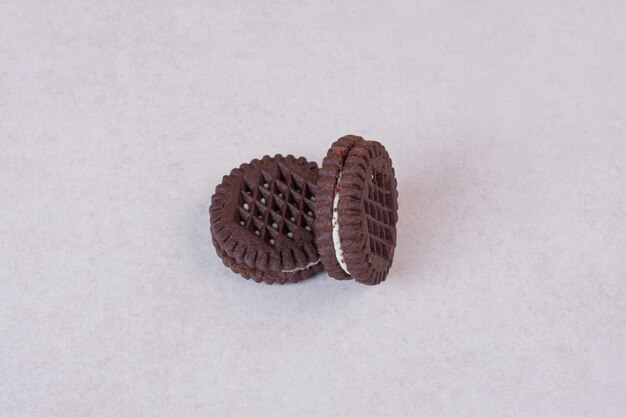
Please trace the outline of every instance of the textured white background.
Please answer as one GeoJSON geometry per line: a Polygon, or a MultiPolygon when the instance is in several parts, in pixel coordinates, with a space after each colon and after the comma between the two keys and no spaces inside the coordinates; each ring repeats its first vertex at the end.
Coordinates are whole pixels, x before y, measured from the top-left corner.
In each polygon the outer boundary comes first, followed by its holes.
{"type": "Polygon", "coordinates": [[[4,1],[0,2],[0,416],[505,416],[625,416],[626,406],[626,4],[622,1],[373,2],[211,1],[4,1]],[[373,288],[320,276],[298,285],[266,286],[247,281],[223,268],[210,243],[207,210],[214,187],[231,168],[265,154],[291,153],[320,162],[331,142],[347,132],[383,141],[394,160],[400,191],[399,242],[389,281],[373,288]]]}

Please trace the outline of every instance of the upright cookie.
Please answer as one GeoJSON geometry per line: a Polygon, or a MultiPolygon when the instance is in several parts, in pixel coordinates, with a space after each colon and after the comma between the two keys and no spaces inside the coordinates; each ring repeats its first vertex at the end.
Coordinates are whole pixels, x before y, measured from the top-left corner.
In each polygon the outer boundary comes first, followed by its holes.
{"type": "Polygon", "coordinates": [[[256,159],[231,171],[217,187],[211,201],[210,214],[211,231],[217,254],[230,269],[257,282],[275,283],[297,282],[323,270],[316,247],[314,234],[312,229],[315,215],[315,194],[319,171],[316,163],[292,156],[277,155],[273,157],[265,156],[260,160],[256,159]]]}
{"type": "Polygon", "coordinates": [[[396,228],[398,204],[397,183],[391,160],[384,146],[377,142],[350,135],[338,139],[330,148],[320,170],[317,194],[317,217],[314,225],[321,261],[329,275],[337,279],[353,279],[364,284],[375,285],[385,280],[392,264],[397,236],[396,228]]]}

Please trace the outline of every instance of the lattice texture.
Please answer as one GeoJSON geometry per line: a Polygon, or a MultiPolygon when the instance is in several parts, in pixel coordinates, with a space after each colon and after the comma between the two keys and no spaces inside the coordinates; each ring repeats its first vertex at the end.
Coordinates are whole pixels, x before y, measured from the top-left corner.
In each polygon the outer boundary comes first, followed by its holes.
{"type": "Polygon", "coordinates": [[[383,145],[375,141],[366,141],[359,137],[345,136],[334,143],[324,160],[318,183],[318,220],[316,224],[316,233],[318,248],[326,271],[332,276],[339,279],[354,279],[358,282],[375,286],[386,278],[393,260],[396,242],[397,204],[397,183],[391,160],[383,145]],[[338,230],[342,253],[338,254],[335,246],[333,218],[337,212],[338,230]],[[345,269],[339,264],[338,255],[342,255],[345,262],[345,269]],[[338,192],[339,196],[336,212],[334,208],[334,199],[338,192]]]}
{"type": "Polygon", "coordinates": [[[392,192],[392,181],[379,172],[371,175],[371,181],[367,181],[367,193],[368,199],[364,201],[365,212],[368,231],[368,241],[369,247],[372,253],[387,260],[395,244],[393,234],[393,228],[395,225],[395,216],[393,211],[392,192]]]}
{"type": "Polygon", "coordinates": [[[303,239],[309,240],[315,215],[314,210],[316,185],[291,171],[287,165],[279,163],[279,175],[276,179],[268,172],[262,170],[256,183],[243,182],[238,204],[239,224],[251,232],[260,239],[273,246],[279,244],[286,239],[294,240],[303,239]]]}
{"type": "Polygon", "coordinates": [[[318,173],[317,165],[302,158],[277,155],[257,159],[232,170],[230,174],[225,176],[212,197],[210,209],[211,231],[218,254],[230,268],[246,277],[252,277],[267,282],[293,282],[308,277],[322,269],[312,228],[315,215],[315,196],[318,173]]]}

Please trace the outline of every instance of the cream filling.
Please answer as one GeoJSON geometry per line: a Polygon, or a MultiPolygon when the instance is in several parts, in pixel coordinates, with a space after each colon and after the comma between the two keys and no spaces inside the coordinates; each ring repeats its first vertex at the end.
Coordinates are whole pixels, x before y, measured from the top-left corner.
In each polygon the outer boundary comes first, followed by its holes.
{"type": "Polygon", "coordinates": [[[293,273],[302,271],[310,269],[321,262],[321,260],[320,259],[316,260],[318,261],[312,262],[302,267],[298,267],[290,270],[283,270],[280,272],[285,273],[293,273]]]}
{"type": "Polygon", "coordinates": [[[342,175],[342,171],[340,171],[335,189],[335,192],[333,204],[332,229],[332,235],[335,254],[336,259],[343,270],[346,274],[351,275],[348,270],[347,265],[344,258],[344,253],[341,246],[341,241],[339,233],[338,212],[338,205],[341,192],[337,191],[341,180],[342,175]]]}

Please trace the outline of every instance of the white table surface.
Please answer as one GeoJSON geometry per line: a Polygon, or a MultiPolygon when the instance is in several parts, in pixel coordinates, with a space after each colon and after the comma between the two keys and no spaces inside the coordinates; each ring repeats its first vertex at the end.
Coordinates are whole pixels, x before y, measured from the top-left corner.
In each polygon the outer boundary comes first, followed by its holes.
{"type": "Polygon", "coordinates": [[[622,1],[441,2],[385,1],[185,1],[3,1],[0,9],[0,417],[27,416],[625,416],[626,405],[626,4],[622,1]],[[323,274],[297,285],[267,286],[245,280],[225,269],[211,246],[207,211],[214,188],[231,168],[265,154],[290,153],[320,162],[334,139],[350,132],[383,142],[394,160],[400,192],[399,236],[394,265],[387,281],[376,288],[336,281],[323,274]]]}

